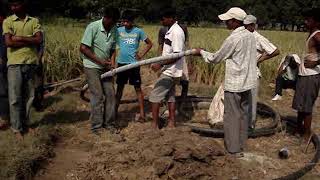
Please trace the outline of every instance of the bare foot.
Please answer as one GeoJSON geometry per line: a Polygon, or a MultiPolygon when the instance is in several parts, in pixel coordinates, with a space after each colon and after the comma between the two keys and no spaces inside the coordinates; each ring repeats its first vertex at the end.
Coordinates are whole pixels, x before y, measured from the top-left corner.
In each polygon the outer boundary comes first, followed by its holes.
{"type": "Polygon", "coordinates": [[[37,135],[38,131],[38,128],[28,128],[27,132],[31,135],[33,136],[37,135]]]}
{"type": "Polygon", "coordinates": [[[159,130],[159,125],[158,124],[153,122],[152,124],[152,128],[157,130],[158,128],[159,130]]]}
{"type": "Polygon", "coordinates": [[[9,126],[9,124],[7,122],[0,120],[0,130],[6,130],[9,126]]]}
{"type": "Polygon", "coordinates": [[[168,122],[168,126],[166,127],[171,128],[175,128],[176,127],[174,122],[168,122]]]}
{"type": "Polygon", "coordinates": [[[20,132],[15,132],[16,139],[20,141],[22,141],[24,138],[23,134],[20,132]]]}

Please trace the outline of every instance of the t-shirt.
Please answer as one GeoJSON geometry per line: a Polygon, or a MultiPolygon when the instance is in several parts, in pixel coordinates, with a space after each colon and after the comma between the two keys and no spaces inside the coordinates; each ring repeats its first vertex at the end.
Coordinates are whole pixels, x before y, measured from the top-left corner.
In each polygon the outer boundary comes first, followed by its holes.
{"type": "MultiPolygon", "coordinates": [[[[164,56],[167,55],[184,51],[185,47],[185,37],[183,29],[176,23],[172,25],[166,34],[165,37],[162,55],[164,56]]],[[[184,57],[178,59],[175,63],[167,65],[164,67],[164,71],[162,73],[168,76],[173,77],[182,77],[184,58],[184,57]]]]}
{"type": "Polygon", "coordinates": [[[136,56],[139,46],[140,41],[144,41],[148,38],[147,37],[145,33],[142,29],[135,27],[129,30],[124,27],[119,27],[118,30],[118,44],[120,48],[120,52],[118,57],[117,58],[117,62],[123,64],[129,64],[134,63],[138,60],[136,60],[136,56]]]}
{"type": "MultiPolygon", "coordinates": [[[[37,32],[41,31],[41,27],[37,18],[29,17],[31,16],[26,16],[23,20],[19,18],[19,17],[15,15],[11,15],[4,20],[3,25],[3,34],[10,34],[16,36],[20,36],[29,37],[34,36],[37,32]]],[[[21,64],[36,64],[38,63],[38,59],[37,50],[35,46],[29,45],[30,46],[26,46],[18,48],[8,47],[7,49],[7,53],[8,65],[21,64]]]]}
{"type": "MultiPolygon", "coordinates": [[[[103,59],[107,59],[111,58],[111,54],[112,50],[115,50],[116,46],[116,41],[117,29],[114,27],[110,30],[107,32],[104,27],[102,23],[102,19],[99,20],[91,23],[87,26],[87,27],[82,38],[81,43],[89,47],[95,53],[97,57],[103,59]]],[[[84,67],[89,68],[104,69],[102,68],[105,68],[100,65],[95,63],[83,54],[81,54],[81,58],[83,59],[83,63],[84,67]]]]}
{"type": "MultiPolygon", "coordinates": [[[[160,28],[158,35],[158,44],[161,46],[163,46],[165,38],[165,36],[168,31],[169,30],[167,26],[164,26],[160,28]]],[[[185,58],[184,57],[183,68],[183,73],[182,80],[186,80],[189,81],[188,65],[185,58]]],[[[189,41],[188,40],[188,31],[187,26],[186,26],[179,24],[178,24],[182,29],[184,32],[185,38],[185,42],[189,41]]]]}

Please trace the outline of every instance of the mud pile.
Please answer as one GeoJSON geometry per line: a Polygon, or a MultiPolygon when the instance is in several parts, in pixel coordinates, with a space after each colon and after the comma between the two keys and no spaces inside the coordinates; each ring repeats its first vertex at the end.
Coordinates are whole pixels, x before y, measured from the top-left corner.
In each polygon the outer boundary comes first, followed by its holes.
{"type": "Polygon", "coordinates": [[[185,127],[179,127],[175,129],[170,129],[156,130],[150,129],[150,124],[132,123],[118,135],[114,135],[107,141],[103,141],[97,145],[97,149],[92,154],[90,162],[79,166],[77,175],[81,179],[211,179],[221,175],[223,167],[227,164],[237,166],[237,163],[230,157],[226,156],[222,145],[212,138],[205,138],[191,132],[189,128],[185,127]]]}

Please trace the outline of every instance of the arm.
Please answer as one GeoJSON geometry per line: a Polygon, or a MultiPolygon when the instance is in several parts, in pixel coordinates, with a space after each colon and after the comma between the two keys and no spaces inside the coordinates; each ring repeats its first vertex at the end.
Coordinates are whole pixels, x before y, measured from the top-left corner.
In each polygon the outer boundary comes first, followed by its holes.
{"type": "Polygon", "coordinates": [[[266,53],[263,53],[261,57],[257,60],[257,64],[259,64],[266,60],[267,60],[279,55],[280,53],[279,49],[276,49],[273,53],[269,54],[265,52],[266,53]]]}
{"type": "Polygon", "coordinates": [[[116,66],[116,49],[112,50],[111,51],[111,68],[115,68],[116,66]]]}
{"type": "Polygon", "coordinates": [[[320,56],[319,58],[320,54],[320,33],[318,33],[312,38],[314,42],[314,47],[317,53],[316,53],[318,57],[317,56],[317,61],[314,61],[306,59],[304,62],[304,66],[307,68],[313,68],[317,66],[318,65],[320,65],[320,56]]]}
{"type": "Polygon", "coordinates": [[[42,41],[42,39],[41,32],[37,32],[34,36],[30,37],[20,36],[12,36],[11,39],[12,41],[17,42],[22,42],[27,44],[28,45],[39,45],[42,41]]]}
{"type": "Polygon", "coordinates": [[[16,48],[18,48],[28,46],[28,44],[24,42],[16,41],[15,42],[12,38],[12,35],[8,33],[6,34],[5,35],[5,43],[7,47],[16,48]]]}
{"type": "Polygon", "coordinates": [[[236,46],[237,45],[230,40],[231,39],[226,39],[221,47],[216,53],[212,53],[202,50],[199,52],[205,61],[209,63],[214,63],[216,64],[223,60],[228,59],[232,54],[233,53],[236,46]]]}
{"type": "Polygon", "coordinates": [[[145,40],[145,42],[147,46],[141,53],[137,53],[137,59],[139,59],[139,60],[143,58],[145,55],[145,54],[149,52],[153,45],[152,41],[148,38],[145,40]]]}
{"type": "Polygon", "coordinates": [[[105,66],[111,64],[109,61],[105,61],[102,59],[98,58],[94,52],[92,52],[92,50],[87,45],[81,44],[80,47],[80,52],[86,56],[87,57],[93,62],[100,65],[105,66]]]}
{"type": "Polygon", "coordinates": [[[158,55],[162,55],[163,48],[163,44],[159,44],[158,49],[158,55]]]}
{"type": "Polygon", "coordinates": [[[278,76],[279,76],[281,75],[287,71],[287,68],[284,68],[284,63],[282,63],[278,70],[278,76]]]}

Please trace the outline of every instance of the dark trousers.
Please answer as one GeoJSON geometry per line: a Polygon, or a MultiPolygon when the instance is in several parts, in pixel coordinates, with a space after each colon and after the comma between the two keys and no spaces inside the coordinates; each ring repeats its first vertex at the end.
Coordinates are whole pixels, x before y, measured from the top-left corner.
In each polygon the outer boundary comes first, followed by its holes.
{"type": "Polygon", "coordinates": [[[105,127],[111,126],[115,126],[115,104],[116,106],[115,94],[112,77],[106,78],[101,80],[100,76],[106,71],[100,69],[88,68],[83,68],[86,75],[89,87],[91,94],[90,100],[91,108],[91,113],[90,117],[92,126],[92,130],[94,130],[105,127]]]}
{"type": "Polygon", "coordinates": [[[1,119],[5,119],[7,120],[9,116],[9,108],[8,93],[8,89],[7,72],[7,68],[5,64],[0,64],[0,117],[1,119]]]}
{"type": "Polygon", "coordinates": [[[225,91],[224,98],[224,140],[226,148],[229,153],[237,153],[243,151],[244,147],[245,147],[248,136],[248,113],[249,99],[251,95],[251,90],[243,92],[233,92],[225,91]]]}
{"type": "Polygon", "coordinates": [[[278,76],[276,79],[276,81],[275,94],[279,94],[278,95],[282,96],[282,89],[286,89],[290,88],[291,89],[295,89],[296,85],[296,81],[287,80],[282,77],[283,76],[278,76]]]}

